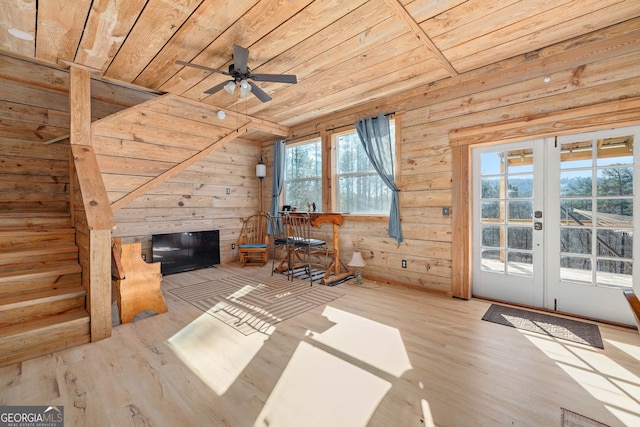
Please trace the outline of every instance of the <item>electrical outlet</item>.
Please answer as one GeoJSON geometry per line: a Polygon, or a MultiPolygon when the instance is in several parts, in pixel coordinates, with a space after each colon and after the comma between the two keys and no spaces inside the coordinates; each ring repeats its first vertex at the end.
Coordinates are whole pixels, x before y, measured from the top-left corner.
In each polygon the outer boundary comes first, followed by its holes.
{"type": "Polygon", "coordinates": [[[402,260],[402,268],[407,268],[407,260],[402,260]]]}
{"type": "Polygon", "coordinates": [[[146,254],[142,253],[144,254],[141,254],[142,260],[145,261],[146,261],[146,254]]]}
{"type": "Polygon", "coordinates": [[[443,207],[442,211],[442,215],[444,216],[448,216],[450,215],[450,211],[449,207],[443,207]]]}
{"type": "Polygon", "coordinates": [[[232,251],[234,248],[235,250],[235,245],[236,247],[235,243],[232,243],[231,246],[232,251]]]}
{"type": "Polygon", "coordinates": [[[226,194],[229,195],[230,195],[231,191],[230,188],[226,188],[226,194]]]}

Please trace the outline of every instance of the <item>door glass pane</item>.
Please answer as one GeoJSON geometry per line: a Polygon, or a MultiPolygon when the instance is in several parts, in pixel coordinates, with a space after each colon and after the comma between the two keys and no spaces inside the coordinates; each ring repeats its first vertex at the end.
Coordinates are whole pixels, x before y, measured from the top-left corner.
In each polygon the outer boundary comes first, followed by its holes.
{"type": "Polygon", "coordinates": [[[615,198],[617,199],[604,199],[598,200],[597,208],[598,214],[598,218],[603,221],[608,219],[612,224],[616,224],[622,226],[631,226],[631,223],[633,215],[633,199],[615,198]]]}
{"type": "Polygon", "coordinates": [[[592,281],[591,260],[585,257],[580,257],[560,256],[560,278],[561,280],[580,284],[591,285],[592,281]]]}
{"type": "Polygon", "coordinates": [[[607,260],[599,259],[597,262],[597,276],[598,284],[611,287],[618,287],[623,288],[632,286],[632,262],[626,262],[614,260],[607,260]]]}
{"type": "Polygon", "coordinates": [[[503,202],[495,201],[490,202],[481,202],[481,214],[483,220],[489,220],[493,219],[498,220],[504,216],[503,213],[504,209],[503,206],[503,202]]]}
{"type": "Polygon", "coordinates": [[[597,170],[597,196],[628,196],[633,194],[633,168],[619,168],[612,167],[597,170]]]}
{"type": "Polygon", "coordinates": [[[561,247],[560,249],[562,253],[587,254],[591,254],[591,230],[580,228],[573,228],[561,227],[560,234],[560,243],[561,247]]]}
{"type": "Polygon", "coordinates": [[[632,234],[631,230],[599,229],[597,232],[597,255],[607,257],[612,257],[624,259],[631,259],[633,255],[632,238],[632,234]]]}
{"type": "Polygon", "coordinates": [[[489,247],[501,247],[503,239],[503,227],[497,226],[482,226],[482,245],[489,247]]]}
{"type": "Polygon", "coordinates": [[[561,169],[570,168],[591,168],[593,163],[592,154],[592,141],[588,140],[589,141],[584,141],[568,143],[562,145],[561,156],[561,169]]]}
{"type": "Polygon", "coordinates": [[[483,250],[481,254],[481,266],[482,270],[491,272],[502,273],[504,272],[504,252],[499,250],[483,250]]]}
{"type": "Polygon", "coordinates": [[[567,197],[592,196],[592,169],[587,170],[581,170],[563,171],[560,175],[560,197],[567,197]]]}
{"type": "Polygon", "coordinates": [[[508,204],[508,217],[510,221],[515,222],[520,222],[516,220],[521,220],[525,223],[531,223],[533,216],[533,201],[519,201],[513,202],[509,201],[508,204]]]}
{"type": "Polygon", "coordinates": [[[509,176],[508,180],[507,193],[508,198],[529,198],[533,196],[533,175],[516,175],[514,176],[509,176]]]}
{"type": "Polygon", "coordinates": [[[533,250],[533,227],[508,227],[508,249],[533,250]]]}
{"type": "Polygon", "coordinates": [[[560,202],[561,214],[561,224],[565,225],[575,223],[579,225],[587,225],[591,223],[591,218],[593,217],[592,208],[592,199],[565,199],[560,202]]]}
{"type": "Polygon", "coordinates": [[[560,247],[561,255],[561,280],[603,286],[631,286],[631,280],[633,248],[633,136],[618,137],[562,144],[561,151],[560,207],[561,211],[560,247]],[[583,254],[583,257],[569,256],[572,254],[583,254]]]}
{"type": "Polygon", "coordinates": [[[629,136],[622,136],[624,137],[607,138],[596,141],[598,145],[597,160],[597,166],[618,165],[633,165],[633,138],[629,136]]]}
{"type": "Polygon", "coordinates": [[[481,175],[481,233],[482,255],[481,270],[492,272],[531,276],[533,259],[533,149],[528,147],[481,154],[481,175]]]}
{"type": "Polygon", "coordinates": [[[482,182],[481,189],[482,187],[482,192],[481,197],[484,199],[491,199],[503,197],[503,193],[502,191],[504,187],[503,183],[503,179],[499,177],[483,177],[481,182],[482,182]]]}
{"type": "Polygon", "coordinates": [[[481,173],[483,176],[490,175],[498,175],[504,171],[504,164],[503,160],[504,158],[503,152],[493,152],[489,153],[485,153],[481,155],[481,173]]]}
{"type": "Polygon", "coordinates": [[[508,257],[507,274],[522,276],[533,276],[533,256],[531,253],[515,252],[509,252],[508,257]]]}
{"type": "Polygon", "coordinates": [[[521,149],[511,150],[507,151],[508,165],[508,173],[511,174],[527,172],[533,172],[533,149],[529,147],[521,149]]]}

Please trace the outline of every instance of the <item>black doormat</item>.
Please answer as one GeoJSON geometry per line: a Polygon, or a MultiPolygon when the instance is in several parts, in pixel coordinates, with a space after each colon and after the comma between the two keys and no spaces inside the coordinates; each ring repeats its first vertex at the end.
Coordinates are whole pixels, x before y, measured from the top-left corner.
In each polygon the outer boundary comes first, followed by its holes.
{"type": "Polygon", "coordinates": [[[496,304],[492,304],[485,314],[481,319],[491,322],[524,330],[534,332],[591,346],[603,349],[603,343],[598,326],[593,324],[560,317],[496,304]]]}

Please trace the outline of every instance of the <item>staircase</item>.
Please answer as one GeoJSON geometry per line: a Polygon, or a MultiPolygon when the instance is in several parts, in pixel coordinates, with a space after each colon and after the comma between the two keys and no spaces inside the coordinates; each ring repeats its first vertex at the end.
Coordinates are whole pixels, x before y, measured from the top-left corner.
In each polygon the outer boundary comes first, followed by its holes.
{"type": "Polygon", "coordinates": [[[75,243],[75,230],[71,227],[69,215],[57,213],[0,213],[0,366],[21,361],[90,341],[90,328],[89,315],[85,308],[86,292],[81,283],[81,267],[78,261],[78,248],[75,243]]]}

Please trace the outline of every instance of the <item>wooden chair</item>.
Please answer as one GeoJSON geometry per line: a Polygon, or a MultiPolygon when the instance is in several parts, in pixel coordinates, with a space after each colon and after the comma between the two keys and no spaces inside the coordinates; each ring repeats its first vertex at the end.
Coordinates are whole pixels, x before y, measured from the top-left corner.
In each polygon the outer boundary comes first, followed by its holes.
{"type": "Polygon", "coordinates": [[[289,230],[288,245],[288,252],[289,270],[293,276],[293,270],[298,267],[304,267],[306,273],[308,274],[311,286],[313,284],[312,263],[312,258],[319,255],[324,256],[324,261],[323,270],[326,265],[328,254],[328,248],[325,240],[312,238],[312,229],[311,219],[308,213],[286,213],[286,222],[289,230]],[[300,260],[302,264],[296,265],[295,259],[300,260]]]}
{"type": "Polygon", "coordinates": [[[263,266],[267,262],[269,242],[269,237],[267,233],[268,223],[268,215],[259,213],[251,216],[244,220],[240,235],[237,243],[240,253],[240,260],[243,268],[247,265],[258,265],[263,266]]]}
{"type": "Polygon", "coordinates": [[[141,243],[122,244],[120,239],[114,239],[112,246],[112,278],[117,290],[117,300],[120,322],[128,323],[138,314],[143,311],[150,310],[154,311],[158,314],[168,311],[160,286],[162,278],[160,263],[146,263],[141,258],[141,243]]]}
{"type": "Polygon", "coordinates": [[[286,270],[280,268],[287,263],[287,255],[289,254],[288,247],[288,230],[283,215],[279,214],[271,217],[270,213],[268,217],[269,221],[269,228],[271,248],[272,252],[271,256],[272,260],[272,276],[275,272],[279,273],[286,270]],[[276,254],[279,249],[284,250],[286,255],[277,268],[275,266],[276,259],[278,258],[276,254]]]}
{"type": "Polygon", "coordinates": [[[635,317],[636,323],[640,333],[640,301],[632,290],[624,290],[623,292],[629,303],[632,311],[635,317]]]}

